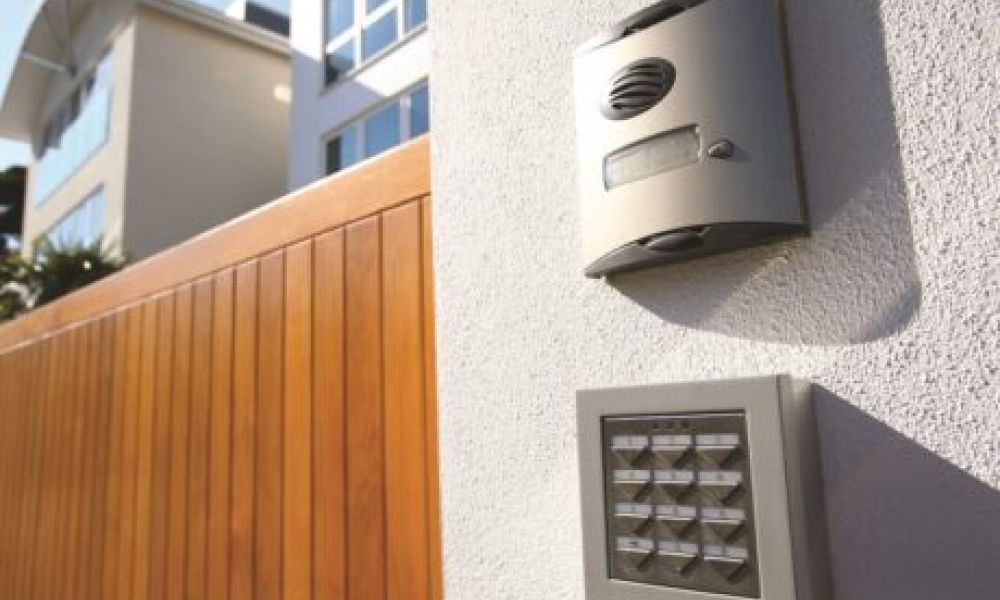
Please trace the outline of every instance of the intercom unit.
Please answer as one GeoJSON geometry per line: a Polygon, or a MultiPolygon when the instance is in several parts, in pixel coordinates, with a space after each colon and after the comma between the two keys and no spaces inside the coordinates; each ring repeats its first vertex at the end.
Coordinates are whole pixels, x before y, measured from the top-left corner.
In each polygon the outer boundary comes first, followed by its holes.
{"type": "Polygon", "coordinates": [[[574,61],[579,181],[581,195],[585,273],[592,278],[745,246],[805,231],[806,217],[801,194],[779,0],[668,0],[656,4],[615,25],[578,50],[574,61]]]}
{"type": "Polygon", "coordinates": [[[809,384],[786,376],[578,391],[578,420],[586,590],[587,600],[722,600],[728,598],[757,598],[763,600],[831,600],[820,462],[809,384]]]}

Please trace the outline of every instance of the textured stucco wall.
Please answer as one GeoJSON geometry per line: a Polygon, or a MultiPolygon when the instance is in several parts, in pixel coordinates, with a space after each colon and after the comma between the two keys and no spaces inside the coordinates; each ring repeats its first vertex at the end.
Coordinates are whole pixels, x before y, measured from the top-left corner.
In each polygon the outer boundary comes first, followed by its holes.
{"type": "Polygon", "coordinates": [[[983,600],[997,598],[1000,545],[1000,170],[1000,4],[992,0],[948,0],[943,2],[786,0],[807,185],[814,228],[813,237],[621,277],[610,285],[581,277],[570,66],[572,50],[593,32],[644,4],[635,0],[515,0],[493,3],[436,0],[432,5],[433,159],[445,572],[448,600],[583,599],[573,395],[577,388],[789,372],[820,384],[818,397],[835,579],[840,600],[983,600]]]}

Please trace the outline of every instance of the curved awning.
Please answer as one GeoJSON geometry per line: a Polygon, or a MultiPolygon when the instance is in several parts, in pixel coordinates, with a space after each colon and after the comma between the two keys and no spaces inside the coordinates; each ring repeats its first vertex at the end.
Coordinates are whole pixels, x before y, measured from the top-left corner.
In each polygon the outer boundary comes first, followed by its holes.
{"type": "Polygon", "coordinates": [[[24,140],[30,138],[31,128],[41,107],[43,96],[53,76],[64,68],[60,63],[67,54],[67,47],[72,31],[93,4],[95,0],[20,0],[5,8],[9,16],[0,36],[0,136],[24,140]]]}

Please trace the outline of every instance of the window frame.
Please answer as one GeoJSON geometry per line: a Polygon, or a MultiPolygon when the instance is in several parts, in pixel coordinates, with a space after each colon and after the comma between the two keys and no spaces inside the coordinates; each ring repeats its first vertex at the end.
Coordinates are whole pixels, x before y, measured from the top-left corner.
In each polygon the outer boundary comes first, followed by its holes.
{"type": "Polygon", "coordinates": [[[323,5],[322,34],[322,45],[321,94],[324,94],[392,52],[426,30],[428,23],[427,19],[412,28],[408,28],[407,17],[407,10],[413,0],[387,0],[370,13],[367,12],[367,0],[352,0],[354,11],[354,21],[350,27],[331,38],[327,38],[330,17],[329,0],[324,0],[323,5]],[[368,58],[364,58],[363,38],[366,29],[393,10],[397,10],[395,40],[376,52],[368,58]],[[352,44],[354,63],[352,68],[340,74],[332,81],[327,78],[328,69],[327,59],[334,51],[344,46],[348,41],[352,44]]]}
{"type": "MultiPolygon", "coordinates": [[[[366,107],[364,111],[333,128],[323,135],[320,139],[323,173],[320,178],[347,171],[351,169],[414,139],[412,135],[411,118],[411,104],[413,94],[422,89],[427,89],[429,95],[430,79],[424,78],[402,90],[398,94],[370,106],[366,107]],[[394,103],[399,105],[400,121],[400,134],[398,143],[387,150],[371,156],[365,156],[365,123],[368,119],[394,103]],[[355,129],[355,151],[359,159],[354,164],[332,172],[327,171],[329,144],[349,129],[355,129]]],[[[419,135],[430,134],[430,124],[427,132],[419,135]]]]}
{"type": "Polygon", "coordinates": [[[105,237],[106,229],[106,216],[107,200],[105,187],[103,183],[98,185],[76,202],[42,233],[35,238],[33,244],[36,248],[39,240],[46,240],[56,248],[63,248],[75,246],[87,246],[105,237]],[[70,217],[77,215],[88,203],[95,202],[99,197],[101,201],[100,230],[92,240],[70,240],[68,244],[64,244],[62,240],[52,237],[57,233],[57,229],[66,224],[70,217]]]}
{"type": "Polygon", "coordinates": [[[44,160],[50,149],[59,147],[67,131],[79,118],[92,99],[98,87],[102,68],[109,69],[105,72],[108,97],[103,129],[100,142],[79,159],[75,167],[55,183],[43,194],[38,194],[35,182],[32,180],[30,193],[33,205],[37,208],[42,206],[63,187],[65,183],[93,159],[108,143],[111,134],[112,118],[115,107],[114,95],[115,89],[115,60],[112,47],[108,47],[99,53],[73,80],[69,90],[55,106],[44,120],[40,140],[36,142],[37,150],[34,154],[35,177],[38,176],[37,168],[44,160]]]}

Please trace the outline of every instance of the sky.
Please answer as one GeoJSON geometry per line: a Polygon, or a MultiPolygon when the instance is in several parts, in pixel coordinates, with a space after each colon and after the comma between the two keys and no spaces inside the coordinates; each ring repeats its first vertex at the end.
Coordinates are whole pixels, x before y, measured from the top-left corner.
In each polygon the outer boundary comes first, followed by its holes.
{"type": "MultiPolygon", "coordinates": [[[[0,65],[10,65],[13,59],[13,54],[20,50],[12,46],[17,42],[12,43],[17,36],[13,33],[21,29],[25,14],[36,3],[31,0],[14,0],[5,2],[0,11],[0,65]]],[[[0,138],[0,172],[12,164],[26,164],[30,159],[30,151],[26,144],[0,138]]],[[[254,0],[258,4],[287,13],[289,0],[254,0]]],[[[195,2],[217,10],[223,10],[231,4],[233,0],[194,0],[195,2]]]]}

